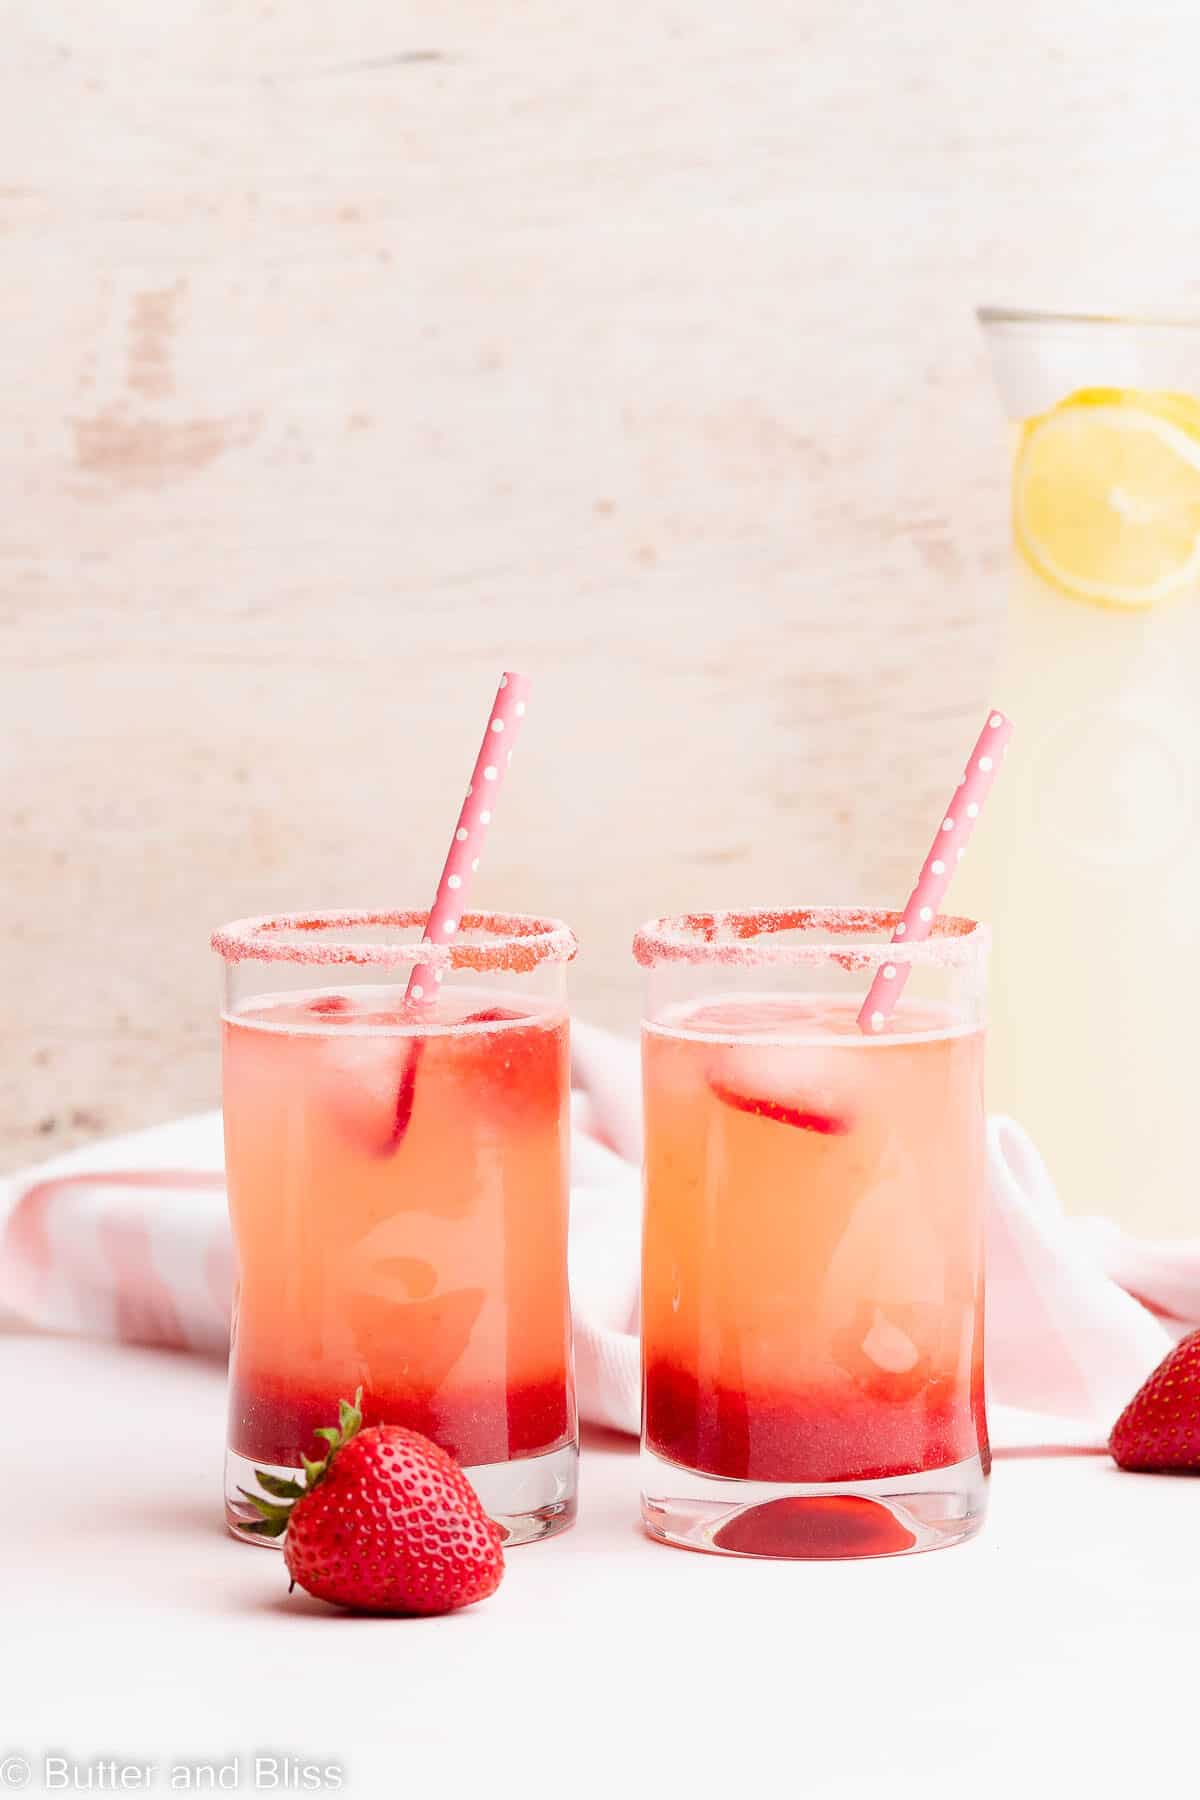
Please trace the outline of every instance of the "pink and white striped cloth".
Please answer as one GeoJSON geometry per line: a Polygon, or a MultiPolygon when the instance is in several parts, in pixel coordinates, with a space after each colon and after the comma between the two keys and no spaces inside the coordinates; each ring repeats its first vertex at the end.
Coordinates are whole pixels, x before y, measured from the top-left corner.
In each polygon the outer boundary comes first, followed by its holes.
{"type": "MultiPolygon", "coordinates": [[[[224,1197],[220,1116],[215,1111],[72,1152],[0,1186],[0,1317],[6,1329],[73,1333],[223,1356],[227,1342],[233,1268],[224,1197]]],[[[997,1448],[1100,1446],[1122,1405],[1181,1334],[1200,1323],[1200,1242],[1154,1244],[1136,1240],[1106,1221],[1065,1218],[1041,1158],[1018,1125],[993,1118],[988,1131],[989,1206],[987,1355],[992,1436],[997,1448]]],[[[640,1111],[637,1046],[578,1022],[573,1027],[573,1113],[571,1273],[580,1410],[585,1420],[636,1433],[639,1407],[638,1282],[640,1111]]]]}

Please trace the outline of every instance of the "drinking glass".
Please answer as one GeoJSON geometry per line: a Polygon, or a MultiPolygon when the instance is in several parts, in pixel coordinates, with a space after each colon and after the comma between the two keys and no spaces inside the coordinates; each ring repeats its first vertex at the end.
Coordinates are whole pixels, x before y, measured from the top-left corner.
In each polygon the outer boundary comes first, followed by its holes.
{"type": "Polygon", "coordinates": [[[955,893],[963,907],[990,919],[997,933],[989,1043],[989,1096],[993,1108],[1013,1114],[1038,1143],[1068,1211],[1107,1214],[1148,1235],[1196,1231],[1190,1030],[1200,1002],[1200,970],[1193,900],[1200,878],[1200,378],[1200,320],[1166,316],[1092,317],[986,309],[981,316],[1010,430],[1013,540],[1004,658],[994,697],[1016,721],[1012,752],[955,893]]]}
{"type": "Polygon", "coordinates": [[[982,1240],[984,1202],[983,1019],[987,930],[965,918],[939,917],[926,943],[889,943],[897,912],[813,909],[692,915],[649,923],[636,935],[635,953],[646,972],[643,1060],[646,1125],[642,1311],[644,1398],[641,1463],[643,1520],[652,1535],[691,1548],[748,1555],[816,1558],[884,1555],[956,1543],[976,1533],[984,1516],[989,1457],[984,1409],[982,1240]],[[855,1018],[877,968],[911,968],[903,996],[883,1027],[864,1035],[855,1018]]]}
{"type": "Polygon", "coordinates": [[[456,1457],[511,1544],[543,1537],[568,1526],[575,1511],[577,1439],[567,1275],[569,1073],[565,974],[576,940],[557,920],[467,913],[452,944],[420,943],[424,911],[279,916],[236,923],[215,934],[212,944],[224,961],[223,1071],[226,1166],[237,1275],[230,1361],[226,1515],[236,1535],[255,1517],[238,1490],[255,1488],[256,1467],[287,1477],[323,1449],[313,1430],[337,1422],[338,1402],[362,1387],[365,1424],[387,1422],[420,1430],[456,1457]],[[406,999],[405,982],[418,963],[434,972],[437,1001],[418,1005],[406,999]]]}

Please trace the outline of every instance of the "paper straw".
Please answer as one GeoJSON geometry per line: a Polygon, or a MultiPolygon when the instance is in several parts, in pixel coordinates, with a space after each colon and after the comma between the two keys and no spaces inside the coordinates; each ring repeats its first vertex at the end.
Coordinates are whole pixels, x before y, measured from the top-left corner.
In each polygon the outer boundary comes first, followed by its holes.
{"type": "MultiPolygon", "coordinates": [[[[526,710],[530,679],[514,672],[503,673],[449,848],[421,942],[447,942],[456,932],[466,907],[471,878],[476,871],[498,797],[526,710]]],[[[433,1004],[444,971],[426,964],[414,966],[405,995],[410,1002],[433,1004]]]]}
{"type": "MultiPolygon", "coordinates": [[[[1005,715],[993,709],[988,716],[968,760],[967,766],[937,831],[915,887],[892,936],[892,942],[920,942],[928,938],[954,872],[963,855],[1012,734],[1012,725],[1005,715]]],[[[910,965],[900,961],[880,965],[856,1021],[865,1034],[883,1030],[902,993],[910,972],[910,965]]]]}

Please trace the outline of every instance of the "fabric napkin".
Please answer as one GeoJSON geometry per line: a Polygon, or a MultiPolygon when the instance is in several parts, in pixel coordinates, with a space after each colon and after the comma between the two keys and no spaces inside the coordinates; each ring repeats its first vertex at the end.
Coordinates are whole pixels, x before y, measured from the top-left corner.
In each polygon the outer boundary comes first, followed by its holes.
{"type": "MultiPolygon", "coordinates": [[[[988,1124],[987,1351],[990,1420],[996,1449],[1101,1448],[1122,1406],[1181,1334],[1200,1323],[1200,1242],[1150,1243],[1133,1238],[1108,1221],[1065,1217],[1042,1158],[1017,1123],[994,1117],[988,1124]]],[[[211,1112],[76,1150],[0,1186],[0,1308],[6,1328],[76,1333],[223,1355],[227,1344],[233,1266],[224,1199],[220,1114],[211,1112]]],[[[639,1414],[638,1289],[641,1121],[638,1045],[578,1021],[572,1026],[573,1126],[570,1260],[580,1412],[590,1422],[636,1434],[639,1414]]]]}

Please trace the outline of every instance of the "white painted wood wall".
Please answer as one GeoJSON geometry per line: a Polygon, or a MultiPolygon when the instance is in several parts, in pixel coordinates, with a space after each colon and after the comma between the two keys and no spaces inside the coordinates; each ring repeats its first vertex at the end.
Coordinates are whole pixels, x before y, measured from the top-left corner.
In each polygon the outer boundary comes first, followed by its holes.
{"type": "Polygon", "coordinates": [[[789,0],[491,1],[7,0],[0,94],[0,373],[3,377],[0,647],[3,658],[3,1157],[10,1166],[84,1136],[216,1100],[211,924],[275,905],[423,899],[499,665],[528,667],[538,686],[480,897],[566,915],[586,946],[575,986],[581,1011],[632,1027],[637,996],[627,939],[640,915],[686,903],[899,896],[985,693],[1004,580],[1004,443],[970,309],[978,299],[1194,301],[1200,293],[1195,82],[1200,14],[1186,0],[995,0],[789,0]]]}

